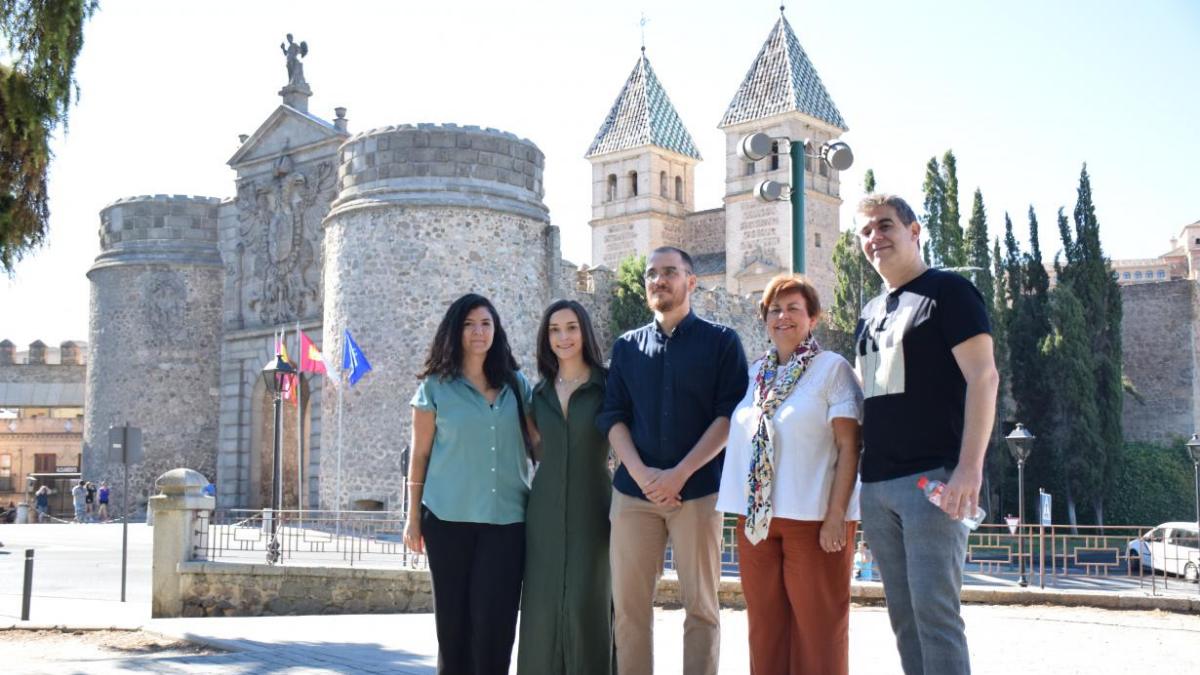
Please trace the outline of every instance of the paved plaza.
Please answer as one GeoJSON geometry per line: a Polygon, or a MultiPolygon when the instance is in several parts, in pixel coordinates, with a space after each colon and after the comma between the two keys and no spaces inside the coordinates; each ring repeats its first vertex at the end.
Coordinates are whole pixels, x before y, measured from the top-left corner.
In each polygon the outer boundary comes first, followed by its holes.
{"type": "MultiPolygon", "coordinates": [[[[151,527],[130,525],[130,578],[126,603],[119,603],[121,527],[110,525],[3,526],[0,535],[0,628],[32,625],[47,626],[139,628],[227,650],[197,654],[179,650],[147,653],[136,649],[57,650],[8,632],[0,641],[0,670],[6,673],[296,673],[434,673],[436,645],[431,614],[209,618],[152,620],[149,616],[151,527]],[[37,549],[31,622],[19,622],[23,548],[37,549]]],[[[1152,611],[1112,611],[1077,607],[968,605],[964,608],[975,673],[1114,673],[1133,663],[1139,671],[1169,673],[1200,672],[1200,616],[1152,611]]],[[[851,673],[900,673],[899,665],[884,607],[856,606],[851,611],[851,673]]],[[[683,612],[673,608],[656,611],[655,637],[657,673],[679,673],[683,612]]],[[[722,611],[722,673],[747,673],[746,619],[743,611],[722,611]]]]}

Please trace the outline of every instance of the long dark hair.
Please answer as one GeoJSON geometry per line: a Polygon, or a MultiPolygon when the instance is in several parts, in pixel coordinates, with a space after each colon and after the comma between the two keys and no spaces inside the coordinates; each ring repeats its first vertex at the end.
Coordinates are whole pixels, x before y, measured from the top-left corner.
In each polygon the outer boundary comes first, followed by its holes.
{"type": "Polygon", "coordinates": [[[463,357],[463,334],[466,318],[471,311],[479,307],[485,307],[491,315],[494,328],[494,340],[485,358],[483,370],[490,387],[497,388],[515,381],[514,373],[520,369],[512,353],[507,336],[497,311],[486,297],[470,292],[455,300],[447,310],[437,330],[419,379],[434,375],[444,380],[456,378],[462,375],[463,357]]]}
{"type": "Polygon", "coordinates": [[[444,381],[462,376],[463,358],[463,332],[468,313],[479,307],[485,307],[492,317],[494,330],[493,341],[484,361],[483,370],[489,387],[498,389],[507,384],[516,398],[518,413],[518,421],[527,453],[532,457],[533,442],[525,423],[526,414],[523,389],[519,384],[516,373],[521,368],[514,357],[499,315],[492,303],[485,296],[469,293],[455,300],[447,310],[437,330],[419,379],[436,376],[444,381]]]}
{"type": "Polygon", "coordinates": [[[558,360],[550,345],[549,338],[549,324],[551,316],[560,310],[569,309],[577,316],[583,341],[581,348],[583,359],[590,367],[606,372],[589,314],[581,304],[574,300],[561,299],[552,303],[545,311],[541,320],[537,337],[537,367],[542,379],[552,382],[558,373],[558,360]]]}

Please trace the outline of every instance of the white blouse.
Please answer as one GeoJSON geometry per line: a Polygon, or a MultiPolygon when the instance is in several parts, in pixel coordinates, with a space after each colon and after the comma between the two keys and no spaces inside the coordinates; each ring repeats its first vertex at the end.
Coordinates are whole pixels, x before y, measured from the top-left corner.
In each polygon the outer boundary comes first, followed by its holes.
{"type": "MultiPolygon", "coordinates": [[[[833,434],[832,419],[849,418],[862,422],[863,393],[850,364],[836,352],[823,351],[814,358],[807,371],[774,415],[772,433],[775,450],[775,477],[773,489],[774,517],[811,521],[824,520],[834,479],[838,453],[833,434]]],[[[745,515],[747,502],[746,487],[752,454],[751,440],[757,428],[760,410],[754,403],[754,383],[763,362],[761,358],[750,367],[748,390],[733,413],[716,510],[745,515]]],[[[860,520],[857,479],[847,510],[846,520],[860,520]]]]}

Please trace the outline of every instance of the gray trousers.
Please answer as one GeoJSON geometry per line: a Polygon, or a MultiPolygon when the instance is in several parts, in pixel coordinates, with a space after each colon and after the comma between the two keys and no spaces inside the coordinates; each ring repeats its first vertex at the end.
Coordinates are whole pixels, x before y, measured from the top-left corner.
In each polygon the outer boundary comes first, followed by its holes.
{"type": "Polygon", "coordinates": [[[863,532],[882,578],[889,615],[905,675],[966,675],[970,672],[969,655],[960,608],[960,595],[968,531],[964,525],[951,519],[937,507],[930,503],[916,484],[920,475],[945,481],[948,473],[941,468],[915,475],[862,485],[860,498],[863,532]]]}

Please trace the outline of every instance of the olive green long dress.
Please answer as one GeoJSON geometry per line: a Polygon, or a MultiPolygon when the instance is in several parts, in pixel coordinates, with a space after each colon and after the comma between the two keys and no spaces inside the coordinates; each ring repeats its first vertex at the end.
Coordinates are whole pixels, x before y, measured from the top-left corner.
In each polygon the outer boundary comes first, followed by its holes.
{"type": "Polygon", "coordinates": [[[595,420],[604,400],[604,374],[593,368],[590,378],[572,393],[565,418],[553,382],[542,381],[534,390],[532,412],[542,438],[541,462],[534,477],[526,511],[526,567],[521,608],[518,671],[523,675],[568,675],[609,674],[614,672],[611,609],[611,580],[609,564],[609,511],[612,487],[608,466],[609,444],[596,428],[595,420]]]}

